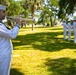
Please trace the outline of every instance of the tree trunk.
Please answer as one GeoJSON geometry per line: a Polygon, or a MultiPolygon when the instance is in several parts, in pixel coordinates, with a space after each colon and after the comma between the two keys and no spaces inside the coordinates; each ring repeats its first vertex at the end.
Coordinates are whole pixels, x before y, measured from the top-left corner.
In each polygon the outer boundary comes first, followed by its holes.
{"type": "Polygon", "coordinates": [[[50,15],[50,17],[51,27],[53,27],[52,19],[50,15]]]}
{"type": "Polygon", "coordinates": [[[54,17],[54,25],[56,25],[56,14],[54,17]]]}
{"type": "Polygon", "coordinates": [[[31,8],[32,18],[32,32],[34,29],[34,6],[33,4],[31,8]]]}

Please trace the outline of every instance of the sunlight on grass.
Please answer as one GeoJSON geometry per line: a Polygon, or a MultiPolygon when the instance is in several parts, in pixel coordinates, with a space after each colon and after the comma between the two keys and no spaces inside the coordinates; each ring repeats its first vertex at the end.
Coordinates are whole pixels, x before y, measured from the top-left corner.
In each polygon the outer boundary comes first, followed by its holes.
{"type": "Polygon", "coordinates": [[[74,36],[72,35],[72,39],[69,43],[67,40],[63,40],[63,33],[62,26],[55,26],[57,27],[52,27],[48,28],[47,26],[47,28],[43,27],[38,28],[36,27],[34,31],[31,31],[31,28],[21,28],[18,36],[15,40],[11,40],[13,41],[14,48],[12,57],[13,57],[11,69],[11,75],[75,75],[76,73],[76,44],[73,43],[74,38],[73,38],[74,36]]]}

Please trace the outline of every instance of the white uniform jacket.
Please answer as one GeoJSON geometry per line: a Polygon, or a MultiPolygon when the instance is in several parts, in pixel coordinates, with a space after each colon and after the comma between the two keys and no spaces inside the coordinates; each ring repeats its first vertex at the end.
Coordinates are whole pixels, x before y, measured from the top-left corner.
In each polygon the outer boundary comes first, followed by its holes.
{"type": "Polygon", "coordinates": [[[74,34],[74,43],[76,43],[76,22],[73,22],[74,34]]]}
{"type": "Polygon", "coordinates": [[[68,27],[66,23],[63,23],[63,27],[65,31],[68,27]]]}
{"type": "Polygon", "coordinates": [[[19,31],[19,27],[17,25],[15,26],[14,27],[12,30],[7,29],[5,24],[1,23],[0,24],[0,75],[9,75],[8,68],[9,70],[11,58],[11,54],[13,49],[11,39],[17,38],[16,37],[19,31]]]}
{"type": "Polygon", "coordinates": [[[68,25],[68,30],[71,30],[72,26],[71,23],[66,24],[68,25]]]}
{"type": "Polygon", "coordinates": [[[73,22],[73,27],[76,31],[76,22],[73,22]]]}

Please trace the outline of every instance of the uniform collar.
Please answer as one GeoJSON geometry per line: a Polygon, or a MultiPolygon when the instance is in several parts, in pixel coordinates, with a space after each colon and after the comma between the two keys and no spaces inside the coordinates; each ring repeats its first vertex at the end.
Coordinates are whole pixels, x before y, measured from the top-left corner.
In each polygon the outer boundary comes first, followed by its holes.
{"type": "Polygon", "coordinates": [[[10,30],[11,29],[2,22],[0,22],[1,23],[8,29],[10,30]]]}

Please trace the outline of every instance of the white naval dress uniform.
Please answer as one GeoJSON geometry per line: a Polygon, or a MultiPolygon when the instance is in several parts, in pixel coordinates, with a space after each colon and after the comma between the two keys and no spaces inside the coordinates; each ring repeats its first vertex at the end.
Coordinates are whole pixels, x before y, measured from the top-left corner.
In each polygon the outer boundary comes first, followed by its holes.
{"type": "Polygon", "coordinates": [[[67,26],[66,22],[63,22],[63,31],[64,39],[66,39],[66,34],[67,26]]]}
{"type": "Polygon", "coordinates": [[[71,39],[71,31],[72,27],[70,22],[68,22],[67,26],[68,24],[68,41],[72,40],[71,39]]]}
{"type": "Polygon", "coordinates": [[[74,32],[74,43],[76,43],[76,22],[73,22],[73,26],[74,32]]]}
{"type": "Polygon", "coordinates": [[[7,29],[5,25],[6,24],[0,23],[0,75],[9,75],[10,71],[11,58],[13,47],[12,46],[11,39],[17,38],[16,37],[19,31],[19,29],[18,25],[14,26],[15,27],[11,30],[7,29]]]}

